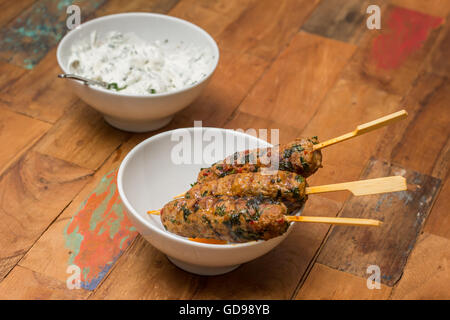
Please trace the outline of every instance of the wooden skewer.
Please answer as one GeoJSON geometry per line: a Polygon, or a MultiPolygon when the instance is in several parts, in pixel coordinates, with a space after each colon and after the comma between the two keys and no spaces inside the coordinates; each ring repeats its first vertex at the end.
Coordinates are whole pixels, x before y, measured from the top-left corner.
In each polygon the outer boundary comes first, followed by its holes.
{"type": "MultiPolygon", "coordinates": [[[[307,194],[312,194],[338,191],[347,190],[351,192],[356,196],[368,195],[375,194],[392,192],[401,191],[407,190],[406,179],[401,176],[389,176],[391,177],[386,177],[356,181],[341,183],[310,187],[306,187],[305,192],[307,194]]],[[[174,199],[183,197],[186,193],[183,193],[173,197],[174,199]]]]}
{"type": "Polygon", "coordinates": [[[306,216],[284,216],[287,221],[299,222],[314,223],[323,223],[341,225],[365,226],[377,226],[377,227],[382,225],[382,221],[371,219],[347,218],[324,217],[306,216]]]}
{"type": "Polygon", "coordinates": [[[319,186],[309,187],[305,189],[306,194],[313,194],[318,193],[339,191],[343,190],[347,190],[351,192],[356,196],[368,195],[375,194],[392,192],[401,191],[407,190],[406,179],[401,176],[390,176],[392,177],[387,177],[363,180],[356,181],[343,183],[332,184],[319,186]]]}
{"type": "Polygon", "coordinates": [[[187,193],[185,192],[182,193],[177,195],[172,198],[175,199],[185,197],[183,196],[187,193]]]}
{"type": "MultiPolygon", "coordinates": [[[[323,223],[340,225],[363,226],[377,226],[377,227],[382,225],[382,221],[370,219],[348,218],[325,217],[303,216],[284,216],[287,221],[295,222],[318,223],[323,223]]],[[[151,210],[146,213],[156,215],[160,215],[160,210],[151,210]]]]}
{"type": "Polygon", "coordinates": [[[385,126],[401,119],[407,118],[408,113],[404,110],[399,111],[364,124],[358,125],[355,130],[351,132],[329,140],[317,144],[313,146],[313,150],[317,150],[322,149],[329,146],[349,139],[363,134],[379,128],[385,126]]]}

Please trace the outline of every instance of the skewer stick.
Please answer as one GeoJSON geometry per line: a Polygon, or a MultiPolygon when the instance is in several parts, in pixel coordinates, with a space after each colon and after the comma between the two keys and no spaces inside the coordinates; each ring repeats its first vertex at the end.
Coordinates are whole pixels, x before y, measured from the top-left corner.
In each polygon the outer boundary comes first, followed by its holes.
{"type": "MultiPolygon", "coordinates": [[[[394,192],[399,191],[403,191],[407,190],[406,179],[401,176],[389,176],[391,177],[386,177],[356,181],[341,183],[310,187],[306,187],[305,192],[307,194],[312,194],[347,190],[351,192],[356,196],[369,195],[374,194],[394,192]]],[[[174,199],[183,197],[186,193],[183,193],[173,197],[174,199]]]]}
{"type": "Polygon", "coordinates": [[[382,127],[404,118],[406,118],[408,114],[405,109],[391,114],[372,121],[364,124],[358,125],[355,130],[351,132],[329,140],[317,144],[313,146],[313,150],[317,150],[322,149],[329,146],[349,139],[363,134],[382,127]]]}
{"type": "Polygon", "coordinates": [[[185,192],[182,193],[177,195],[172,198],[175,199],[185,197],[183,196],[187,193],[185,192]]]}
{"type": "Polygon", "coordinates": [[[347,218],[324,217],[306,216],[284,216],[287,221],[299,222],[314,223],[324,223],[340,225],[363,226],[376,226],[378,227],[382,225],[382,221],[371,219],[347,218]]]}
{"type": "Polygon", "coordinates": [[[392,177],[387,177],[371,179],[342,183],[310,187],[306,187],[305,194],[313,194],[318,193],[339,191],[343,190],[347,190],[351,192],[356,196],[368,195],[375,194],[392,192],[401,191],[407,190],[406,179],[401,176],[390,176],[392,177]]]}
{"type": "MultiPolygon", "coordinates": [[[[381,226],[382,222],[378,220],[369,219],[349,218],[322,217],[306,216],[284,216],[287,221],[295,222],[316,223],[323,223],[340,225],[361,226],[381,226]]],[[[146,213],[156,215],[160,215],[160,210],[151,210],[146,213]]]]}

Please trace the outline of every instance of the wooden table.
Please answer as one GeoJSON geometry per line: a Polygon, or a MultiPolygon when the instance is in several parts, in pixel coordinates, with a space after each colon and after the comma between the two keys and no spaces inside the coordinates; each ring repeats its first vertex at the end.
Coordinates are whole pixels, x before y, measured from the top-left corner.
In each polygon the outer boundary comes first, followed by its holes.
{"type": "Polygon", "coordinates": [[[59,72],[54,47],[65,33],[66,1],[36,0],[11,1],[0,0],[1,47],[0,74],[0,297],[27,299],[216,299],[237,298],[304,299],[450,299],[450,182],[448,166],[450,155],[450,25],[446,20],[450,11],[450,1],[394,0],[388,1],[342,0],[201,0],[79,1],[83,21],[108,14],[133,11],[159,12],[183,18],[201,26],[217,40],[221,51],[220,64],[211,82],[200,98],[176,116],[172,123],[157,132],[134,134],[119,131],[107,125],[100,116],[68,90],[67,84],[56,77],[59,72]],[[192,126],[194,120],[202,120],[205,127],[280,129],[280,140],[285,143],[295,137],[317,135],[323,140],[348,132],[357,125],[403,108],[410,114],[406,120],[324,150],[324,167],[308,181],[314,185],[396,174],[406,176],[409,186],[408,192],[357,198],[343,192],[311,196],[304,211],[311,215],[367,217],[385,220],[384,228],[374,229],[325,225],[297,224],[293,233],[272,252],[224,276],[201,277],[179,270],[162,254],[139,236],[124,214],[116,189],[115,176],[121,160],[137,143],[157,133],[175,128],[192,126]],[[381,7],[382,30],[369,30],[366,26],[368,4],[377,4],[381,7]],[[73,264],[81,267],[82,289],[70,291],[66,286],[68,266],[73,264]],[[381,272],[381,288],[368,290],[369,265],[377,265],[381,272]]]}

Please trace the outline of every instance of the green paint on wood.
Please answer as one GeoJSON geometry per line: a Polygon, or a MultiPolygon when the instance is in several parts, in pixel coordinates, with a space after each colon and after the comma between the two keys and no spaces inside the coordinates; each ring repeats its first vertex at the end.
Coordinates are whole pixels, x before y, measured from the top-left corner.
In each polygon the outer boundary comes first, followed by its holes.
{"type": "MultiPolygon", "coordinates": [[[[70,248],[73,250],[72,251],[69,257],[68,265],[70,265],[74,264],[74,260],[75,258],[79,253],[81,245],[81,243],[83,240],[83,235],[79,233],[79,227],[76,228],[73,233],[68,234],[67,232],[68,226],[69,228],[70,223],[65,227],[64,231],[65,243],[66,248],[70,248]]],[[[72,222],[73,218],[73,216],[71,220],[72,222]]]]}
{"type": "Polygon", "coordinates": [[[31,69],[46,55],[48,51],[55,47],[64,35],[69,31],[66,26],[67,13],[66,12],[67,7],[73,3],[79,6],[81,11],[81,22],[86,21],[96,9],[106,2],[106,0],[82,0],[78,1],[64,0],[42,0],[36,2],[13,21],[0,30],[0,59],[13,63],[27,69],[31,69]]]}

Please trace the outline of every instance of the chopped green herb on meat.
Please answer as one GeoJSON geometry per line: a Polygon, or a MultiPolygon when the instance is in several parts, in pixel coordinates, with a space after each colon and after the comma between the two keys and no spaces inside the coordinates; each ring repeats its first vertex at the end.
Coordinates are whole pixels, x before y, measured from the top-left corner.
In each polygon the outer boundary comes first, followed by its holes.
{"type": "Polygon", "coordinates": [[[187,221],[188,221],[188,217],[192,212],[187,208],[186,207],[184,204],[181,209],[182,209],[183,213],[184,220],[187,221]]]}
{"type": "Polygon", "coordinates": [[[216,215],[223,216],[226,214],[226,211],[224,206],[217,206],[215,212],[216,215]]]}

